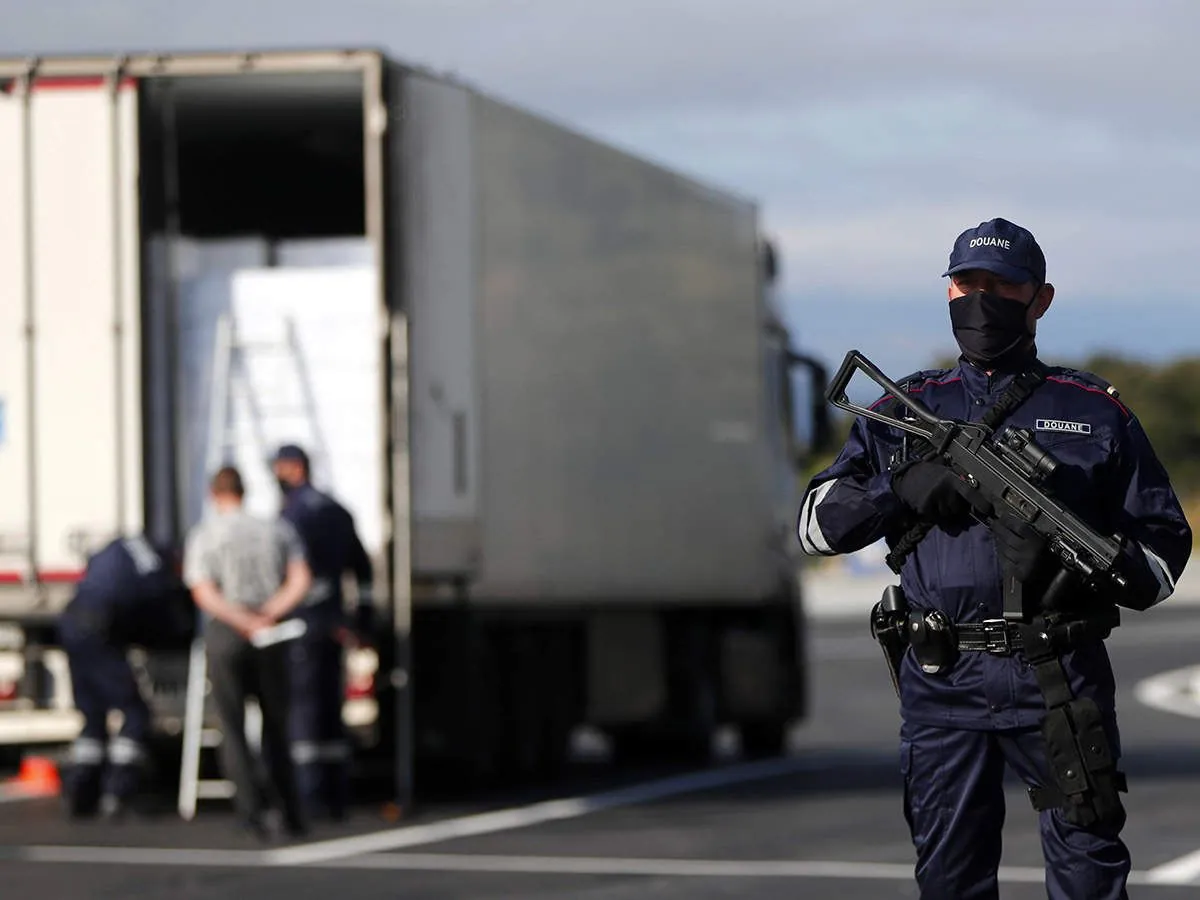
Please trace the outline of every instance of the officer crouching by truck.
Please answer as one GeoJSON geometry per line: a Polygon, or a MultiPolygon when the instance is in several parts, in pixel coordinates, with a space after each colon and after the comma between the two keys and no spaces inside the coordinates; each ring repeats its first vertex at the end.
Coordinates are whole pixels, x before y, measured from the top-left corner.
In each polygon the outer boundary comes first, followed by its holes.
{"type": "Polygon", "coordinates": [[[138,789],[146,761],[151,714],[135,680],[126,654],[131,646],[162,650],[186,648],[194,629],[194,611],[188,591],[179,574],[176,555],[164,547],[155,547],[143,534],[113,540],[89,558],[81,581],[58,621],[59,640],[67,656],[75,705],[84,719],[81,732],[70,748],[62,781],[64,802],[70,817],[117,816],[126,809],[138,789]],[[118,734],[109,737],[108,718],[111,710],[118,710],[123,718],[118,734]]]}

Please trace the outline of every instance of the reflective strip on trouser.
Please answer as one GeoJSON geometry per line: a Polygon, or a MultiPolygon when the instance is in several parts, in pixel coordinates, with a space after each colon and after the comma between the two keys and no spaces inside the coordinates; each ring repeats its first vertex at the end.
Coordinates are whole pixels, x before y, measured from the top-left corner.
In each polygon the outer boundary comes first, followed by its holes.
{"type": "Polygon", "coordinates": [[[350,758],[351,750],[348,742],[342,741],[319,742],[302,740],[293,742],[291,746],[291,755],[294,763],[298,765],[307,765],[317,763],[333,763],[346,761],[350,758]]]}
{"type": "Polygon", "coordinates": [[[145,751],[139,742],[123,736],[118,736],[111,740],[108,749],[108,761],[114,765],[121,766],[135,765],[143,760],[145,756],[145,751]]]}
{"type": "Polygon", "coordinates": [[[80,737],[73,742],[69,750],[68,759],[71,764],[78,766],[99,766],[104,762],[105,754],[103,743],[93,738],[80,737]]]}

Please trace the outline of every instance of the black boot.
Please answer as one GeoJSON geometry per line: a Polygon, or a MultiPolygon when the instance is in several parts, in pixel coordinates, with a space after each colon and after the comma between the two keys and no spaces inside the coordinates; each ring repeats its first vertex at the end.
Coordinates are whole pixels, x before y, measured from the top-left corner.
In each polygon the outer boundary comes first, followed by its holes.
{"type": "Polygon", "coordinates": [[[73,819],[89,818],[95,816],[99,807],[101,792],[101,770],[100,766],[74,764],[68,769],[62,781],[62,799],[68,816],[73,819]]]}

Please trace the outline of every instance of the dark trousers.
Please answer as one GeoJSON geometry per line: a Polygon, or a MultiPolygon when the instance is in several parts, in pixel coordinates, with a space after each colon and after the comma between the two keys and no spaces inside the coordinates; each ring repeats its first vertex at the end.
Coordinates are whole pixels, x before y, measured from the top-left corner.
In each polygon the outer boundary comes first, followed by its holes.
{"type": "Polygon", "coordinates": [[[121,710],[123,720],[120,735],[140,743],[144,741],[149,729],[150,713],[137,685],[126,655],[126,647],[109,642],[99,635],[80,630],[65,617],[60,629],[62,646],[68,658],[74,702],[83,719],[81,735],[103,742],[108,739],[107,718],[109,710],[121,710]]]}
{"type": "Polygon", "coordinates": [[[292,642],[289,651],[291,690],[290,730],[292,759],[296,767],[298,788],[307,813],[311,815],[324,811],[336,817],[345,814],[348,799],[350,745],[346,737],[342,710],[344,691],[342,648],[333,635],[331,623],[310,620],[309,631],[301,638],[292,642]]]}
{"type": "MultiPolygon", "coordinates": [[[[1003,779],[1006,763],[1028,787],[1054,784],[1047,767],[1044,741],[1038,728],[998,731],[977,731],[903,723],[899,750],[905,786],[905,814],[917,852],[916,877],[923,900],[994,900],[998,897],[997,870],[1001,860],[1001,834],[1006,812],[1003,779]]],[[[1027,805],[1017,813],[1038,815],[1045,866],[1047,895],[1052,900],[1124,900],[1131,863],[1130,854],[1119,836],[1125,822],[1106,828],[1084,828],[1068,823],[1057,809],[1036,813],[1027,805]]],[[[1119,746],[1115,722],[1110,724],[1114,750],[1119,746]]]]}
{"type": "Polygon", "coordinates": [[[258,819],[268,806],[279,806],[289,824],[301,823],[302,816],[297,797],[294,769],[289,751],[287,728],[289,692],[286,643],[258,649],[223,623],[213,621],[206,626],[205,637],[208,670],[213,699],[222,730],[220,758],[223,775],[234,783],[236,791],[234,802],[239,815],[246,820],[258,819]],[[245,701],[250,696],[255,697],[261,710],[263,759],[267,777],[261,778],[245,734],[245,701]]]}
{"type": "Polygon", "coordinates": [[[90,608],[73,605],[65,611],[59,622],[59,638],[68,660],[74,703],[83,720],[82,729],[72,748],[72,765],[63,785],[68,794],[98,795],[100,791],[122,798],[130,797],[138,787],[138,767],[142,759],[150,726],[150,712],[139,690],[126,655],[126,644],[114,635],[114,609],[90,608]],[[106,719],[110,710],[120,710],[124,719],[119,734],[110,744],[106,719]]]}

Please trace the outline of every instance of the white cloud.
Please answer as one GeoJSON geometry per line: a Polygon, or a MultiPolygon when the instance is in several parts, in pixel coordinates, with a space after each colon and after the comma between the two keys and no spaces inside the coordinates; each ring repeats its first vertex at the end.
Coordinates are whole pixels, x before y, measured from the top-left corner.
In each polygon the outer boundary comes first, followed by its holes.
{"type": "MultiPolygon", "coordinates": [[[[1124,2],[1015,0],[993,5],[946,0],[812,0],[797,4],[768,0],[494,0],[339,0],[209,0],[202,4],[151,0],[2,0],[0,53],[377,45],[406,61],[454,71],[488,92],[761,202],[765,225],[781,242],[787,293],[808,310],[823,297],[855,298],[823,316],[882,307],[927,322],[916,298],[942,296],[945,257],[958,230],[999,214],[1031,227],[1045,248],[1064,314],[1079,300],[1118,310],[1160,295],[1195,303],[1196,292],[1178,279],[1200,227],[1200,122],[1192,112],[1200,79],[1193,42],[1200,29],[1200,4],[1187,0],[1124,2]]],[[[1088,331],[1095,343],[1132,339],[1124,322],[1111,318],[1109,331],[1088,331]]],[[[876,327],[900,340],[924,340],[876,317],[851,324],[876,327]]]]}

